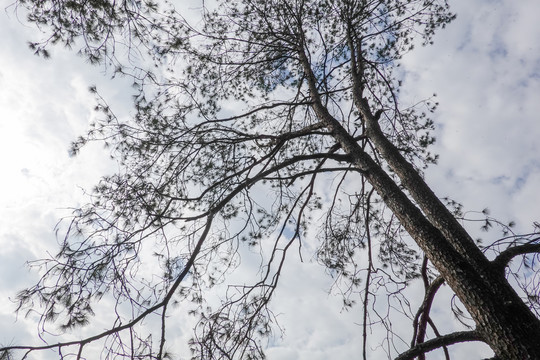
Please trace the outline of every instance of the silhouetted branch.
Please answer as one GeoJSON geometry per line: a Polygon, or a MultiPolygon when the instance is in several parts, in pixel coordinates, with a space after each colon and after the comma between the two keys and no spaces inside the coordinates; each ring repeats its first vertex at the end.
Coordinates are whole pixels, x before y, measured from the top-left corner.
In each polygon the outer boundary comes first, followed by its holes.
{"type": "Polygon", "coordinates": [[[168,304],[183,280],[190,271],[212,226],[213,214],[210,214],[204,227],[204,229],[195,247],[182,272],[180,273],[162,301],[147,309],[134,319],[123,325],[117,326],[98,334],[80,340],[65,342],[61,342],[53,344],[40,346],[9,346],[0,348],[0,352],[7,353],[13,350],[28,350],[27,354],[32,351],[52,349],[60,349],[66,347],[78,345],[79,349],[77,359],[78,360],[82,357],[82,350],[85,345],[101,339],[110,335],[116,334],[124,330],[131,328],[150,314],[161,308],[165,309],[168,304]]]}
{"type": "Polygon", "coordinates": [[[398,356],[395,360],[411,360],[420,355],[431,351],[437,349],[441,347],[463,342],[476,341],[482,341],[481,336],[475,331],[463,331],[461,332],[457,332],[435,338],[422,343],[415,346],[398,356]]]}
{"type": "MultiPolygon", "coordinates": [[[[420,306],[413,322],[414,329],[415,329],[411,346],[423,343],[425,338],[428,321],[430,323],[430,317],[429,315],[434,298],[437,291],[444,282],[444,280],[441,276],[437,277],[430,285],[427,273],[427,266],[428,260],[425,256],[422,266],[422,276],[425,288],[425,294],[423,303],[420,306]]],[[[426,359],[421,354],[420,356],[420,360],[426,359]]]]}
{"type": "Polygon", "coordinates": [[[540,252],[540,244],[536,243],[528,243],[526,244],[518,245],[509,248],[500,253],[493,261],[493,263],[497,268],[501,269],[507,266],[512,259],[517,256],[527,254],[540,252]]]}

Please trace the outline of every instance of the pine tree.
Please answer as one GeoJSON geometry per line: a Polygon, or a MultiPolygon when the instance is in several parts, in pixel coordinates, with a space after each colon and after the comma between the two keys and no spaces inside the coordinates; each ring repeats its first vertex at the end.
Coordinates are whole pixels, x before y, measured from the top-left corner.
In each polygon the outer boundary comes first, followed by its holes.
{"type": "MultiPolygon", "coordinates": [[[[58,255],[36,264],[47,268],[38,284],[19,293],[19,311],[40,307],[42,326],[52,321],[66,331],[91,323],[94,304],[105,296],[128,306],[132,317],[116,312],[114,324],[107,331],[82,340],[35,347],[3,347],[6,356],[16,349],[75,348],[79,359],[88,345],[104,338],[106,354],[120,353],[129,358],[166,358],[167,313],[175,302],[190,302],[199,321],[190,345],[196,359],[257,359],[265,357],[262,340],[276,329],[270,301],[278,285],[284,263],[297,253],[316,258],[344,287],[344,305],[352,307],[351,293],[360,291],[363,309],[364,359],[366,354],[371,303],[377,301],[373,280],[404,286],[423,279],[426,298],[411,320],[414,337],[409,349],[398,356],[398,360],[424,358],[427,351],[465,341],[485,341],[500,359],[540,359],[540,324],[534,284],[513,288],[506,278],[510,261],[516,258],[527,264],[530,255],[540,252],[539,233],[511,237],[510,246],[490,261],[461,224],[460,204],[439,199],[424,181],[422,171],[437,158],[427,150],[433,142],[431,113],[437,108],[432,98],[412,106],[401,103],[399,60],[416,45],[430,45],[435,31],[454,20],[446,0],[339,0],[229,0],[207,5],[196,22],[167,3],[126,1],[18,0],[18,6],[50,36],[46,41],[30,44],[35,53],[47,56],[50,43],[78,48],[89,61],[133,78],[137,93],[134,99],[135,113],[132,119],[119,119],[94,87],[101,119],[71,147],[74,155],[89,141],[105,141],[122,167],[116,175],[104,177],[94,190],[90,202],[74,212],[58,255]],[[429,313],[435,293],[446,282],[474,321],[475,329],[426,339],[426,328],[431,325],[429,313]],[[226,275],[238,265],[240,248],[251,247],[264,254],[259,279],[248,285],[229,287],[217,309],[206,305],[204,290],[226,281],[226,275]],[[162,325],[157,344],[136,324],[158,312],[162,325]],[[260,194],[271,194],[271,202],[260,194]]],[[[497,223],[486,214],[486,228],[497,223]]],[[[401,289],[392,297],[405,297],[401,289]]]]}

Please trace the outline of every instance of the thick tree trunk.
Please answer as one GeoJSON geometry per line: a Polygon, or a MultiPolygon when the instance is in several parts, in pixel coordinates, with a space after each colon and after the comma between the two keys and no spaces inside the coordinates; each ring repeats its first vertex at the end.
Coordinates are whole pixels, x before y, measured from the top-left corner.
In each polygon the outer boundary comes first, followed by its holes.
{"type": "MultiPolygon", "coordinates": [[[[307,57],[301,49],[299,55],[308,81],[313,102],[313,107],[318,117],[332,133],[335,139],[347,154],[351,156],[351,162],[365,173],[368,180],[388,206],[399,219],[402,225],[425,253],[467,309],[476,323],[478,332],[500,359],[515,360],[526,360],[540,359],[540,322],[514,291],[501,273],[497,271],[474,244],[468,235],[455,219],[449,220],[450,212],[439,201],[420,176],[387,139],[381,139],[382,132],[377,133],[378,125],[373,123],[368,135],[378,148],[385,159],[401,178],[402,184],[425,211],[426,215],[414,204],[395,182],[359,145],[338,121],[334,118],[323,105],[317,90],[315,77],[311,70],[307,57]]],[[[375,121],[366,104],[359,104],[366,107],[359,110],[372,117],[369,121],[375,121]]]]}
{"type": "Polygon", "coordinates": [[[366,99],[362,97],[361,79],[356,71],[358,67],[353,67],[353,96],[357,107],[361,113],[369,140],[400,179],[402,185],[411,195],[423,212],[419,211],[416,207],[391,179],[380,181],[388,175],[375,163],[374,169],[368,172],[368,178],[387,204],[400,219],[404,227],[423,250],[464,304],[477,324],[477,330],[501,359],[540,359],[540,322],[519,297],[501,272],[497,270],[474,243],[471,237],[434,193],[421,176],[382,132],[377,119],[373,114],[366,99]],[[450,255],[449,250],[438,246],[433,247],[428,244],[433,241],[420,229],[419,224],[410,223],[403,212],[410,212],[408,215],[425,219],[440,232],[439,244],[443,242],[460,255],[450,255]],[[395,190],[384,198],[385,191],[395,186],[395,190]],[[447,263],[453,257],[460,262],[447,263]]]}
{"type": "Polygon", "coordinates": [[[516,360],[527,359],[540,359],[540,322],[517,295],[502,275],[488,267],[479,272],[477,264],[473,265],[453,248],[439,230],[434,227],[386,173],[366,154],[355,154],[355,164],[367,172],[367,178],[388,206],[400,220],[403,226],[422,249],[463,303],[477,324],[477,330],[498,356],[502,359],[516,360]],[[483,275],[491,272],[490,276],[483,275]]]}

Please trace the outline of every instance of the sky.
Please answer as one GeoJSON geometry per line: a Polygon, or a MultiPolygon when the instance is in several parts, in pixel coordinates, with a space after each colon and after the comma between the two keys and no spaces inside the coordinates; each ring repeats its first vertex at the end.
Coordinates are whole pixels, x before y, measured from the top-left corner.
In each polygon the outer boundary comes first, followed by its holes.
{"type": "MultiPolygon", "coordinates": [[[[427,170],[426,179],[439,196],[450,196],[464,205],[465,210],[476,211],[489,208],[492,215],[503,220],[514,220],[522,232],[531,231],[533,221],[540,221],[540,70],[540,29],[536,14],[540,14],[540,3],[535,0],[482,0],[474,1],[458,0],[449,2],[458,18],[435,37],[435,45],[417,49],[402,59],[405,72],[404,97],[421,100],[436,92],[440,106],[436,114],[437,142],[433,150],[440,155],[439,164],[427,170]]],[[[0,55],[0,163],[2,171],[0,182],[0,303],[0,343],[26,343],[37,340],[35,322],[14,315],[15,304],[10,301],[18,291],[38,278],[24,266],[26,261],[42,257],[46,251],[54,252],[56,241],[53,229],[58,220],[84,201],[84,189],[90,189],[102,175],[111,173],[117,168],[100,146],[88,146],[75,158],[67,156],[70,142],[84,132],[92,118],[94,101],[87,88],[95,83],[119,116],[130,116],[130,82],[125,79],[109,79],[101,69],[92,67],[72,53],[55,47],[52,59],[46,60],[33,56],[25,43],[39,37],[35,29],[25,24],[9,9],[0,13],[0,29],[2,48],[0,55]]],[[[358,311],[342,312],[339,298],[327,293],[330,282],[318,265],[309,262],[290,266],[274,302],[275,310],[285,331],[284,337],[271,343],[267,353],[269,359],[334,359],[357,358],[361,353],[361,317],[358,311]]],[[[457,358],[478,359],[491,355],[485,346],[475,343],[452,347],[457,358]]],[[[179,343],[189,337],[189,326],[177,325],[179,343]]],[[[434,310],[434,316],[444,318],[448,311],[442,308],[434,310]]],[[[385,359],[380,350],[373,350],[371,359],[385,359]]],[[[454,323],[445,324],[446,331],[452,331],[454,323]]],[[[475,225],[469,228],[472,233],[480,233],[475,225]]],[[[440,354],[434,354],[428,359],[441,359],[440,354]]]]}

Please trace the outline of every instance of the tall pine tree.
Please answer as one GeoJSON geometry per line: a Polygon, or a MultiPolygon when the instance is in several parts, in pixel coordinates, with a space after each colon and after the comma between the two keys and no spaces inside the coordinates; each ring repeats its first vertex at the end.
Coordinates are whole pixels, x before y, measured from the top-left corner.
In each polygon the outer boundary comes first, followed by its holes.
{"type": "MultiPolygon", "coordinates": [[[[93,0],[19,0],[16,5],[49,36],[45,41],[30,44],[35,53],[48,56],[48,46],[57,43],[76,48],[92,63],[114,68],[115,73],[131,76],[138,90],[132,119],[119,119],[94,88],[101,117],[72,147],[74,155],[88,141],[106,141],[122,168],[117,174],[103,178],[93,191],[91,201],[76,211],[66,229],[66,237],[56,257],[37,263],[47,269],[38,284],[19,293],[19,310],[41,308],[41,324],[56,323],[65,331],[91,323],[94,303],[105,297],[113,299],[119,308],[128,305],[130,315],[117,311],[110,329],[83,340],[39,346],[10,346],[2,349],[7,357],[18,350],[71,349],[81,359],[90,344],[104,340],[105,353],[131,358],[166,358],[167,315],[175,301],[191,302],[199,321],[190,345],[195,359],[257,359],[265,357],[261,340],[275,329],[271,303],[286,261],[300,254],[315,258],[344,286],[344,305],[352,307],[351,292],[360,292],[363,309],[364,359],[367,355],[370,312],[379,292],[396,284],[404,285],[392,297],[406,296],[403,290],[410,282],[424,279],[425,299],[410,321],[414,334],[410,349],[398,355],[399,359],[425,358],[423,353],[463,341],[482,341],[489,345],[500,359],[540,359],[540,325],[534,284],[513,289],[505,277],[509,262],[517,257],[523,261],[540,251],[539,233],[519,237],[490,262],[461,224],[459,206],[439,199],[422,178],[422,170],[437,159],[427,149],[433,143],[431,114],[436,106],[430,99],[414,106],[401,103],[399,60],[416,45],[431,43],[434,32],[454,19],[446,0],[293,0],[232,0],[206,4],[198,20],[192,20],[166,2],[93,0]],[[427,326],[435,327],[428,316],[435,294],[444,282],[453,290],[474,322],[474,329],[426,339],[427,326]],[[250,284],[228,287],[217,307],[206,306],[205,289],[224,282],[229,271],[238,266],[240,250],[245,247],[260,249],[262,260],[258,279],[250,284]],[[137,324],[156,313],[160,315],[161,329],[156,342],[137,324]]],[[[379,319],[391,334],[390,322],[379,319]]]]}

